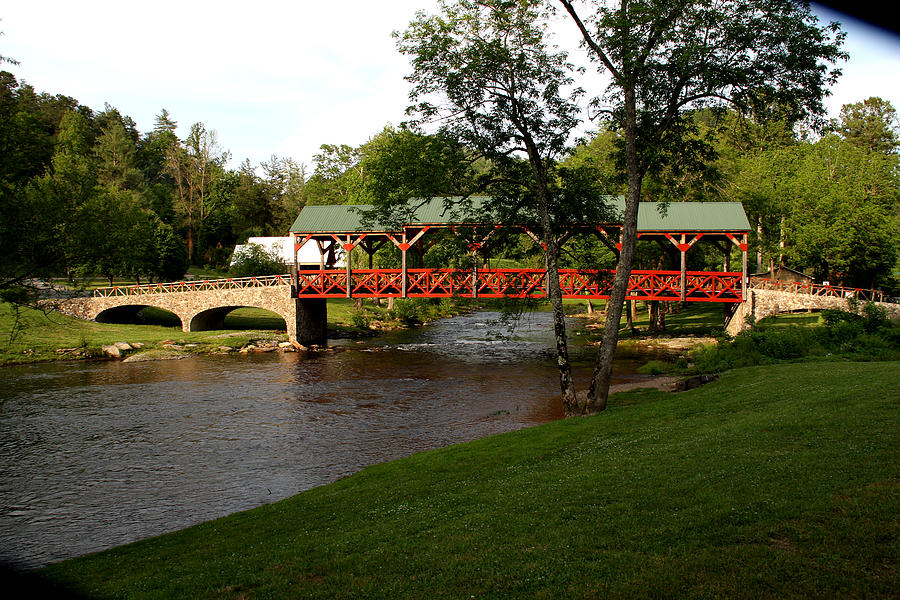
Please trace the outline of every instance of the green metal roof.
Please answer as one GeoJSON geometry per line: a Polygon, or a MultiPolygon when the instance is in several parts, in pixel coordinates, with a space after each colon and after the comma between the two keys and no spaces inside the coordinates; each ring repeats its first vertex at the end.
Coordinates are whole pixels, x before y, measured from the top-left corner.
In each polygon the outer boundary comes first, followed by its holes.
{"type": "Polygon", "coordinates": [[[316,233],[351,232],[363,230],[359,210],[372,207],[366,205],[317,205],[303,207],[300,213],[290,229],[291,233],[316,233]]]}
{"type": "MultiPolygon", "coordinates": [[[[744,232],[750,229],[749,222],[741,204],[737,202],[673,202],[665,205],[665,212],[660,211],[662,204],[651,202],[642,202],[639,208],[638,219],[638,232],[744,232]]],[[[341,233],[386,230],[377,226],[363,227],[360,211],[372,208],[368,205],[318,205],[304,207],[289,230],[293,233],[341,233]]],[[[445,208],[445,198],[434,198],[425,202],[416,209],[408,224],[413,226],[428,225],[448,225],[461,222],[460,216],[445,208]]],[[[620,214],[624,211],[624,198],[620,196],[603,198],[620,214]]],[[[471,202],[478,208],[487,197],[472,197],[471,202]]],[[[619,223],[607,223],[613,227],[619,223]]]]}
{"type": "MultiPolygon", "coordinates": [[[[385,230],[391,230],[377,224],[370,227],[362,226],[362,212],[373,207],[369,205],[316,205],[304,207],[289,230],[293,233],[331,233],[385,230]]],[[[433,198],[425,201],[415,209],[413,218],[410,219],[408,225],[447,225],[462,222],[458,211],[445,209],[445,200],[451,203],[460,197],[450,197],[448,198],[433,198]]],[[[476,209],[488,198],[482,196],[468,198],[476,209]]],[[[411,204],[416,202],[412,199],[411,204]]]]}
{"type": "MultiPolygon", "coordinates": [[[[665,204],[650,202],[642,202],[639,207],[637,228],[639,232],[744,232],[750,230],[750,225],[741,203],[737,202],[673,202],[665,204]]],[[[624,199],[616,203],[621,215],[624,210],[624,199]]]]}

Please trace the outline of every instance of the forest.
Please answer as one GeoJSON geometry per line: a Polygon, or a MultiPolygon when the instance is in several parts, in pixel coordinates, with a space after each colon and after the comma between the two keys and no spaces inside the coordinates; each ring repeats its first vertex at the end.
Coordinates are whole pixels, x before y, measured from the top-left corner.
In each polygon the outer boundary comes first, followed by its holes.
{"type": "MultiPolygon", "coordinates": [[[[108,280],[161,281],[182,279],[190,265],[227,268],[234,246],[252,236],[285,234],[303,206],[318,204],[368,204],[405,190],[403,176],[419,180],[427,173],[428,188],[442,195],[477,194],[491,163],[437,136],[390,124],[357,147],[323,142],[311,168],[289,157],[274,156],[256,166],[245,160],[234,169],[231,155],[210,124],[193,123],[184,139],[178,138],[176,117],[161,109],[151,130],[142,133],[131,118],[108,104],[97,111],[64,94],[39,91],[4,70],[0,75],[0,292],[7,301],[28,295],[35,279],[101,277],[108,280]]],[[[815,126],[780,113],[775,106],[748,116],[727,110],[702,109],[691,113],[695,133],[712,150],[691,168],[663,168],[650,173],[643,183],[643,201],[740,201],[751,221],[751,272],[783,265],[835,283],[899,293],[897,279],[900,221],[900,143],[896,109],[882,98],[869,98],[844,106],[838,118],[815,126]]],[[[602,128],[568,150],[560,164],[590,175],[598,192],[618,195],[625,191],[624,169],[615,159],[619,133],[602,128]]],[[[663,249],[639,245],[635,264],[649,268],[665,261],[663,249]]],[[[568,249],[569,256],[609,261],[605,247],[588,243],[568,249]]],[[[496,256],[522,259],[529,249],[495,248],[496,256]]]]}

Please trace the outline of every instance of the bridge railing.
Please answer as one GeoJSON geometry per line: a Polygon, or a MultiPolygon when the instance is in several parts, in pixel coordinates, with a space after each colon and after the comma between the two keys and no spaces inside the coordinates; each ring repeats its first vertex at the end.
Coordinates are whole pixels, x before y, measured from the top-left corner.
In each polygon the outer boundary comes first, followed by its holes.
{"type": "MultiPolygon", "coordinates": [[[[459,296],[493,298],[510,297],[529,297],[540,298],[546,296],[546,271],[541,269],[407,269],[405,291],[407,297],[444,297],[459,296]]],[[[288,274],[265,276],[176,282],[100,288],[94,290],[94,297],[109,297],[282,286],[292,285],[288,274]]],[[[685,301],[742,302],[741,274],[736,272],[709,272],[687,271],[683,285],[685,301]]],[[[680,271],[634,270],[631,274],[626,299],[676,301],[682,300],[682,281],[680,271]]],[[[350,296],[359,297],[401,297],[404,292],[403,270],[398,269],[362,269],[350,271],[350,296]]],[[[598,299],[609,298],[615,273],[610,270],[559,269],[560,284],[564,297],[598,299]]],[[[347,271],[341,270],[307,270],[298,272],[297,298],[339,298],[348,296],[347,271]]]]}
{"type": "Polygon", "coordinates": [[[103,297],[126,296],[214,290],[237,289],[291,285],[291,279],[290,275],[271,275],[265,276],[224,279],[210,279],[191,281],[184,281],[137,285],[98,288],[93,291],[94,297],[103,297]]]}
{"type": "MultiPolygon", "coordinates": [[[[512,297],[546,297],[546,271],[542,269],[480,269],[476,271],[464,269],[408,269],[405,288],[407,297],[443,297],[460,296],[489,298],[512,297]]],[[[742,302],[741,273],[731,272],[687,272],[684,284],[685,301],[742,302]]],[[[634,270],[630,278],[626,299],[677,301],[681,299],[681,275],[679,271],[634,270]]],[[[352,297],[402,297],[404,288],[403,271],[398,269],[359,269],[351,272],[349,283],[352,297]]],[[[565,298],[609,298],[614,274],[612,270],[559,269],[560,283],[565,298]]],[[[345,270],[310,270],[298,272],[297,297],[339,298],[347,296],[347,274],[345,270]]]]}
{"type": "Polygon", "coordinates": [[[882,291],[878,290],[825,285],[796,282],[778,281],[769,279],[753,278],[750,286],[755,289],[780,291],[801,294],[806,294],[823,297],[831,297],[847,299],[856,299],[862,301],[872,301],[883,302],[889,300],[882,291]]]}

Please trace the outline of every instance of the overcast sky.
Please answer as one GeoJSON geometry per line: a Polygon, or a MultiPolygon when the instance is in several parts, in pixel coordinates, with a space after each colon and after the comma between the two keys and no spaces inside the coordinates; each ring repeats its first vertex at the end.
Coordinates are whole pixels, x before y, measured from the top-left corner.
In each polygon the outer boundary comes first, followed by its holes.
{"type": "MultiPolygon", "coordinates": [[[[435,0],[348,0],[327,2],[258,0],[251,2],[207,2],[160,0],[152,3],[113,1],[0,1],[0,54],[17,60],[21,64],[2,66],[40,91],[71,96],[97,111],[108,103],[134,119],[141,133],[150,130],[162,107],[179,123],[178,133],[182,138],[197,120],[217,131],[221,145],[232,152],[232,167],[247,158],[255,165],[273,155],[293,158],[312,167],[312,157],[323,143],[359,145],[390,123],[399,124],[404,118],[408,87],[403,78],[408,71],[408,60],[397,52],[390,32],[405,28],[418,9],[433,10],[435,0]]],[[[900,109],[900,39],[840,14],[816,8],[824,20],[839,19],[848,33],[846,47],[852,58],[842,66],[844,74],[827,103],[832,116],[837,116],[842,104],[880,95],[900,109]]]]}

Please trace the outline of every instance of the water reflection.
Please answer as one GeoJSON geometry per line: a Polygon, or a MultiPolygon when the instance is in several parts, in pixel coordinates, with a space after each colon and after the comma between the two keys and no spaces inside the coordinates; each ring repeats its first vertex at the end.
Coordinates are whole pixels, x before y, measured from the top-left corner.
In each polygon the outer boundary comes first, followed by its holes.
{"type": "Polygon", "coordinates": [[[178,361],[75,363],[4,368],[0,404],[0,560],[31,567],[166,532],[293,495],[299,491],[334,480],[373,463],[562,417],[552,353],[552,328],[547,314],[532,316],[507,340],[493,322],[500,315],[480,313],[447,320],[431,328],[389,335],[362,343],[341,340],[336,351],[306,354],[272,354],[200,357],[178,361]]]}

